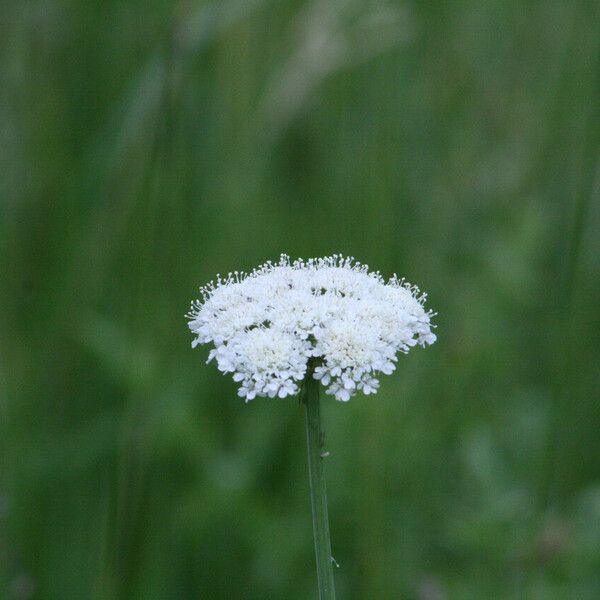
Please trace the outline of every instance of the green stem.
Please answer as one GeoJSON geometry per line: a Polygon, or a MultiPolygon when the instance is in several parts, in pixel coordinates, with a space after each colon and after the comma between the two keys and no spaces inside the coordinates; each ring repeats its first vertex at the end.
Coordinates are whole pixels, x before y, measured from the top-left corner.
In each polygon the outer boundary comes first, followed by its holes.
{"type": "Polygon", "coordinates": [[[329,526],[323,461],[326,455],[324,448],[324,433],[321,428],[319,392],[319,382],[312,377],[312,368],[310,365],[302,386],[300,401],[305,405],[310,489],[318,584],[320,600],[335,600],[335,595],[329,526]]]}

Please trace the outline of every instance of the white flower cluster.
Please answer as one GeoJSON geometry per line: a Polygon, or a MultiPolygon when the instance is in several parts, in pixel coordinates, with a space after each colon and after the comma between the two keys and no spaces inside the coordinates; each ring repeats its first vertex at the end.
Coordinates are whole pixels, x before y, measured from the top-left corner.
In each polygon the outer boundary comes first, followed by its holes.
{"type": "Polygon", "coordinates": [[[268,262],[248,274],[236,272],[200,288],[202,299],[194,302],[188,315],[189,327],[196,336],[191,346],[210,343],[215,345],[209,354],[208,362],[215,358],[220,372],[233,374],[234,381],[241,383],[238,394],[248,401],[258,396],[281,397],[297,394],[311,359],[313,375],[339,400],[346,401],[358,391],[368,394],[378,391],[378,373],[390,374],[394,371],[398,352],[406,352],[417,344],[425,346],[436,341],[430,321],[432,314],[424,309],[425,294],[394,275],[387,283],[379,273],[369,272],[368,267],[340,255],[292,262],[283,254],[278,263],[268,262]]]}

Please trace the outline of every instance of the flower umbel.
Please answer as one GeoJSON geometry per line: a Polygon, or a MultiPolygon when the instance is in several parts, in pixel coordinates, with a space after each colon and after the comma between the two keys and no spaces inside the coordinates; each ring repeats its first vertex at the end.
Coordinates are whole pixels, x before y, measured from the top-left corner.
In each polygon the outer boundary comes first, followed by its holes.
{"type": "Polygon", "coordinates": [[[215,360],[220,371],[233,374],[234,381],[241,383],[238,393],[248,401],[258,396],[281,397],[297,394],[311,357],[316,364],[313,375],[339,400],[346,401],[359,391],[368,394],[377,392],[379,373],[390,374],[395,370],[398,352],[407,353],[414,345],[431,345],[436,339],[431,322],[432,312],[424,309],[425,296],[417,288],[394,276],[387,281],[377,272],[369,272],[368,267],[340,255],[291,262],[287,255],[282,255],[278,263],[268,262],[248,274],[236,272],[200,288],[202,299],[193,302],[188,316],[190,329],[196,336],[191,346],[212,343],[208,361],[215,360]]]}

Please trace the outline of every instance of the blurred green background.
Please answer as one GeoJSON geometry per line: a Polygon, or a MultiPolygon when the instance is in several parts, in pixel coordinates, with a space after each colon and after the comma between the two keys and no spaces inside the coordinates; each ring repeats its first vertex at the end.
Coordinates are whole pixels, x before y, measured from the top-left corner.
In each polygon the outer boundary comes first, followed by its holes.
{"type": "Polygon", "coordinates": [[[184,315],[199,286],[219,272],[249,268],[282,252],[305,257],[342,251],[389,275],[396,271],[429,292],[429,305],[437,311],[439,343],[401,358],[397,373],[384,379],[380,393],[344,404],[325,398],[331,531],[339,599],[474,600],[486,599],[589,600],[600,598],[600,2],[575,0],[456,2],[346,0],[97,1],[25,0],[2,3],[0,28],[0,598],[11,600],[316,599],[316,589],[302,409],[294,399],[241,402],[233,382],[205,364],[206,349],[192,351],[184,315]]]}

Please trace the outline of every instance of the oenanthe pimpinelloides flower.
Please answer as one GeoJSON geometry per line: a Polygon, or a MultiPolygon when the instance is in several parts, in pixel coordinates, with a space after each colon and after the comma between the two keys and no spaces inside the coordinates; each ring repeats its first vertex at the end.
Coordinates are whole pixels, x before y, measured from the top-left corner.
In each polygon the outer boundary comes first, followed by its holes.
{"type": "Polygon", "coordinates": [[[339,400],[346,401],[358,391],[368,394],[377,392],[379,373],[390,374],[394,371],[398,352],[406,353],[417,344],[426,346],[437,340],[430,323],[433,312],[424,310],[426,295],[395,275],[386,282],[379,272],[369,272],[368,267],[340,255],[290,262],[288,255],[282,255],[278,263],[267,262],[248,274],[236,272],[200,288],[202,299],[194,301],[187,316],[190,329],[196,336],[191,345],[213,343],[208,362],[215,358],[219,371],[233,374],[234,381],[241,383],[238,393],[248,401],[258,396],[281,397],[297,394],[311,357],[314,365],[313,375],[339,400]]]}

